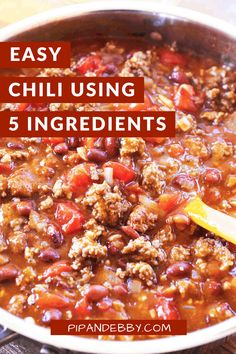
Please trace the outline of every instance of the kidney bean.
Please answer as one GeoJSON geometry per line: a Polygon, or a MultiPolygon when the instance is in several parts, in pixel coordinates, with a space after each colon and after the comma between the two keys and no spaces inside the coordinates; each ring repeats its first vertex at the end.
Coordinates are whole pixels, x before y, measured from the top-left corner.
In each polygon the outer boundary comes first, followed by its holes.
{"type": "Polygon", "coordinates": [[[219,294],[223,291],[222,290],[221,284],[214,280],[208,280],[204,283],[203,290],[203,291],[206,297],[213,296],[213,297],[216,296],[221,295],[219,294]]]}
{"type": "Polygon", "coordinates": [[[68,152],[69,148],[68,150],[68,145],[65,143],[59,143],[61,144],[57,144],[54,148],[54,150],[53,148],[54,152],[60,155],[64,155],[68,152]]]}
{"type": "Polygon", "coordinates": [[[163,297],[159,297],[155,306],[158,318],[158,320],[175,320],[180,319],[180,315],[173,301],[165,298],[163,297]]]}
{"type": "Polygon", "coordinates": [[[112,307],[112,300],[109,298],[105,298],[103,299],[96,304],[97,308],[101,311],[105,312],[106,311],[112,307]]]}
{"type": "Polygon", "coordinates": [[[108,76],[113,74],[117,71],[117,67],[113,64],[111,63],[110,65],[110,63],[106,65],[106,68],[104,74],[103,72],[103,76],[108,76]]]}
{"type": "Polygon", "coordinates": [[[87,291],[85,295],[87,300],[89,301],[96,302],[102,299],[107,296],[108,296],[108,289],[105,287],[101,285],[91,285],[87,291]]]}
{"type": "Polygon", "coordinates": [[[109,138],[105,138],[105,148],[107,152],[107,153],[110,158],[113,157],[118,154],[119,148],[118,143],[118,139],[114,137],[107,137],[109,138]]]}
{"type": "Polygon", "coordinates": [[[190,263],[182,261],[180,261],[171,265],[167,268],[166,273],[168,278],[181,278],[185,277],[190,276],[192,269],[192,267],[190,263]]]}
{"type": "Polygon", "coordinates": [[[175,82],[181,84],[187,84],[189,83],[189,79],[184,71],[180,70],[173,70],[170,76],[170,79],[175,82]]]}
{"type": "Polygon", "coordinates": [[[55,225],[51,224],[49,224],[47,228],[47,234],[51,240],[54,246],[57,248],[61,246],[63,244],[64,238],[60,230],[55,225]]]}
{"type": "Polygon", "coordinates": [[[72,271],[72,267],[71,266],[67,260],[60,260],[62,261],[58,261],[53,264],[44,271],[43,276],[44,277],[46,278],[51,277],[51,278],[57,276],[62,275],[60,274],[70,272],[72,271]]]}
{"type": "Polygon", "coordinates": [[[139,233],[130,226],[122,226],[121,229],[126,235],[133,239],[136,239],[140,237],[139,233]]]}
{"type": "Polygon", "coordinates": [[[211,169],[206,169],[204,173],[203,174],[203,178],[206,183],[211,184],[219,184],[221,182],[222,178],[221,172],[217,169],[213,169],[213,168],[211,169]]]}
{"type": "Polygon", "coordinates": [[[194,190],[196,185],[195,179],[189,175],[183,173],[174,177],[172,181],[173,185],[176,186],[181,189],[185,191],[189,192],[194,190]]]}
{"type": "Polygon", "coordinates": [[[119,258],[117,261],[117,263],[119,266],[120,267],[123,269],[127,268],[126,267],[127,261],[125,258],[119,258]]]}
{"type": "Polygon", "coordinates": [[[0,282],[11,280],[15,279],[16,278],[18,273],[18,269],[13,265],[11,264],[6,265],[0,266],[0,282]]]}
{"type": "Polygon", "coordinates": [[[59,259],[60,257],[59,253],[54,249],[52,248],[49,248],[42,250],[39,255],[38,258],[43,261],[46,262],[52,262],[59,259]]]}
{"type": "Polygon", "coordinates": [[[95,148],[99,149],[104,150],[104,138],[98,138],[94,143],[94,148],[95,148]]]}
{"type": "Polygon", "coordinates": [[[112,290],[113,294],[116,296],[120,297],[124,296],[128,294],[128,291],[126,287],[124,286],[126,285],[115,285],[112,290]]]}
{"type": "Polygon", "coordinates": [[[120,250],[115,246],[111,243],[108,243],[107,247],[108,249],[109,254],[112,255],[116,255],[120,253],[120,250]]]}
{"type": "Polygon", "coordinates": [[[106,152],[95,148],[90,148],[87,154],[87,157],[89,161],[92,161],[96,163],[102,163],[106,161],[107,159],[107,154],[106,152]]]}
{"type": "Polygon", "coordinates": [[[71,137],[67,139],[68,144],[69,148],[75,148],[80,146],[80,138],[75,137],[71,137]]]}
{"type": "Polygon", "coordinates": [[[125,188],[127,195],[134,194],[138,197],[138,195],[143,194],[144,194],[144,191],[137,182],[131,182],[125,186],[125,188]]]}
{"type": "Polygon", "coordinates": [[[62,317],[62,312],[60,310],[56,309],[52,309],[45,311],[42,318],[42,322],[46,324],[48,324],[53,320],[60,320],[62,317]]]}
{"type": "Polygon", "coordinates": [[[8,142],[7,145],[7,147],[13,150],[20,150],[25,148],[24,144],[17,142],[8,142]]]}
{"type": "Polygon", "coordinates": [[[32,209],[34,209],[34,205],[32,201],[22,201],[16,204],[16,209],[20,216],[27,217],[29,216],[32,209]]]}

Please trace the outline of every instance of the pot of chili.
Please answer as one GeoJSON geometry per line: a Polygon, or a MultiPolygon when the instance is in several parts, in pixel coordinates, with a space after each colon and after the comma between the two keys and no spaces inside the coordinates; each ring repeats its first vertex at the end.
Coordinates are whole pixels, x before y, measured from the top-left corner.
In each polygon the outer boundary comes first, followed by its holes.
{"type": "Polygon", "coordinates": [[[118,4],[110,1],[90,2],[58,9],[29,18],[0,31],[0,41],[55,40],[69,40],[73,44],[74,52],[70,69],[65,70],[23,71],[20,75],[145,76],[145,103],[136,105],[87,106],[66,104],[34,105],[29,104],[13,105],[2,104],[1,109],[46,110],[128,109],[133,110],[168,109],[177,111],[177,137],[172,139],[145,138],[53,138],[31,139],[24,138],[0,139],[1,214],[0,255],[0,279],[1,285],[0,310],[1,324],[27,337],[62,348],[94,353],[160,353],[181,350],[213,341],[235,332],[236,290],[235,246],[194,223],[184,211],[185,202],[191,197],[198,196],[211,206],[235,217],[236,162],[235,157],[235,105],[236,95],[234,67],[236,55],[235,28],[214,18],[185,9],[159,5],[155,2],[126,1],[118,4]],[[153,338],[146,336],[102,337],[102,345],[98,347],[96,338],[51,336],[48,327],[52,319],[188,319],[188,334],[184,337],[153,338]]]}

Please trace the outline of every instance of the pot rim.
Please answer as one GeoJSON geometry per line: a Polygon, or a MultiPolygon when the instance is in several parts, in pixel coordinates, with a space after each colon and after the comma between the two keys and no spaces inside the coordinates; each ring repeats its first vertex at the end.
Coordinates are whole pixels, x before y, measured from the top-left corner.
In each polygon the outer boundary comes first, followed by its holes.
{"type": "Polygon", "coordinates": [[[161,13],[203,25],[219,31],[236,40],[236,26],[220,19],[200,12],[183,7],[162,4],[158,4],[155,0],[142,1],[136,0],[121,0],[118,2],[113,2],[109,0],[81,0],[86,2],[84,2],[72,5],[63,6],[58,8],[49,10],[26,18],[17,22],[6,26],[0,29],[0,41],[5,41],[10,38],[28,30],[31,30],[51,22],[63,20],[67,18],[71,18],[79,15],[101,11],[123,11],[125,10],[157,13],[161,13]]]}
{"type": "MultiPolygon", "coordinates": [[[[165,338],[139,341],[105,341],[99,342],[95,339],[91,339],[67,335],[62,336],[60,335],[54,336],[50,335],[49,329],[33,324],[29,321],[17,317],[0,308],[0,323],[10,329],[17,332],[22,335],[37,341],[58,347],[83,352],[105,354],[142,354],[163,353],[181,350],[205,344],[222,338],[236,332],[236,317],[224,321],[213,326],[188,333],[186,336],[174,336],[165,338]]],[[[170,17],[175,17],[202,25],[220,31],[236,41],[236,27],[228,23],[221,20],[199,12],[180,7],[159,4],[154,0],[145,1],[133,0],[121,0],[117,3],[110,0],[94,1],[88,0],[88,2],[65,6],[35,15],[0,29],[0,41],[5,41],[28,30],[34,29],[55,21],[59,21],[88,13],[92,13],[100,11],[113,11],[117,10],[126,11],[141,11],[154,13],[161,13],[170,17]]]]}

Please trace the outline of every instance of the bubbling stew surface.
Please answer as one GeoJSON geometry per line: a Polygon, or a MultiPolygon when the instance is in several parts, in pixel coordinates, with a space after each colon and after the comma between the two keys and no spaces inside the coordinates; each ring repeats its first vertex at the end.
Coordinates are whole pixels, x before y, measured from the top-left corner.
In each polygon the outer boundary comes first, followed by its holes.
{"type": "MultiPolygon", "coordinates": [[[[138,104],[2,104],[1,109],[32,111],[79,110],[176,110],[176,138],[84,138],[80,137],[56,138],[0,138],[0,183],[1,205],[0,252],[0,306],[15,315],[23,318],[31,317],[40,325],[49,326],[51,319],[187,319],[188,332],[210,326],[236,315],[236,287],[235,246],[193,223],[184,212],[184,205],[189,198],[198,195],[205,203],[236,218],[236,71],[229,65],[222,65],[209,58],[199,57],[190,52],[183,53],[175,47],[138,45],[132,48],[121,42],[110,42],[102,44],[81,45],[76,48],[70,69],[49,69],[31,72],[24,70],[19,75],[65,76],[145,76],[145,102],[138,104]]],[[[120,336],[115,339],[148,339],[148,336],[120,336]]],[[[101,339],[114,339],[111,335],[101,339]]]]}

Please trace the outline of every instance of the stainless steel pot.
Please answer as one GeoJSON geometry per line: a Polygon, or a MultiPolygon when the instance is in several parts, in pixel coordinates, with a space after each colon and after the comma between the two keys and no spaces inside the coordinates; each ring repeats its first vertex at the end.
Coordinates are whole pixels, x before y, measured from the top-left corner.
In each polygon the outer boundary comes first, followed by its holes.
{"type": "MultiPolygon", "coordinates": [[[[214,56],[220,60],[236,63],[236,28],[226,23],[206,15],[178,7],[162,6],[155,1],[149,1],[131,0],[115,2],[107,0],[96,2],[90,1],[76,5],[64,7],[35,16],[12,25],[0,30],[0,41],[13,40],[21,41],[28,40],[70,40],[74,38],[104,38],[108,39],[116,37],[127,38],[134,42],[140,39],[151,41],[150,32],[157,32],[161,33],[165,42],[171,42],[176,41],[181,48],[192,49],[196,52],[214,56]]],[[[205,329],[196,331],[184,336],[178,336],[160,339],[129,342],[111,342],[107,341],[99,342],[97,340],[70,336],[51,336],[48,329],[35,325],[12,315],[4,310],[0,309],[0,323],[10,329],[32,339],[58,347],[90,353],[135,354],[161,353],[181,350],[211,342],[236,332],[236,317],[205,329]]]]}

